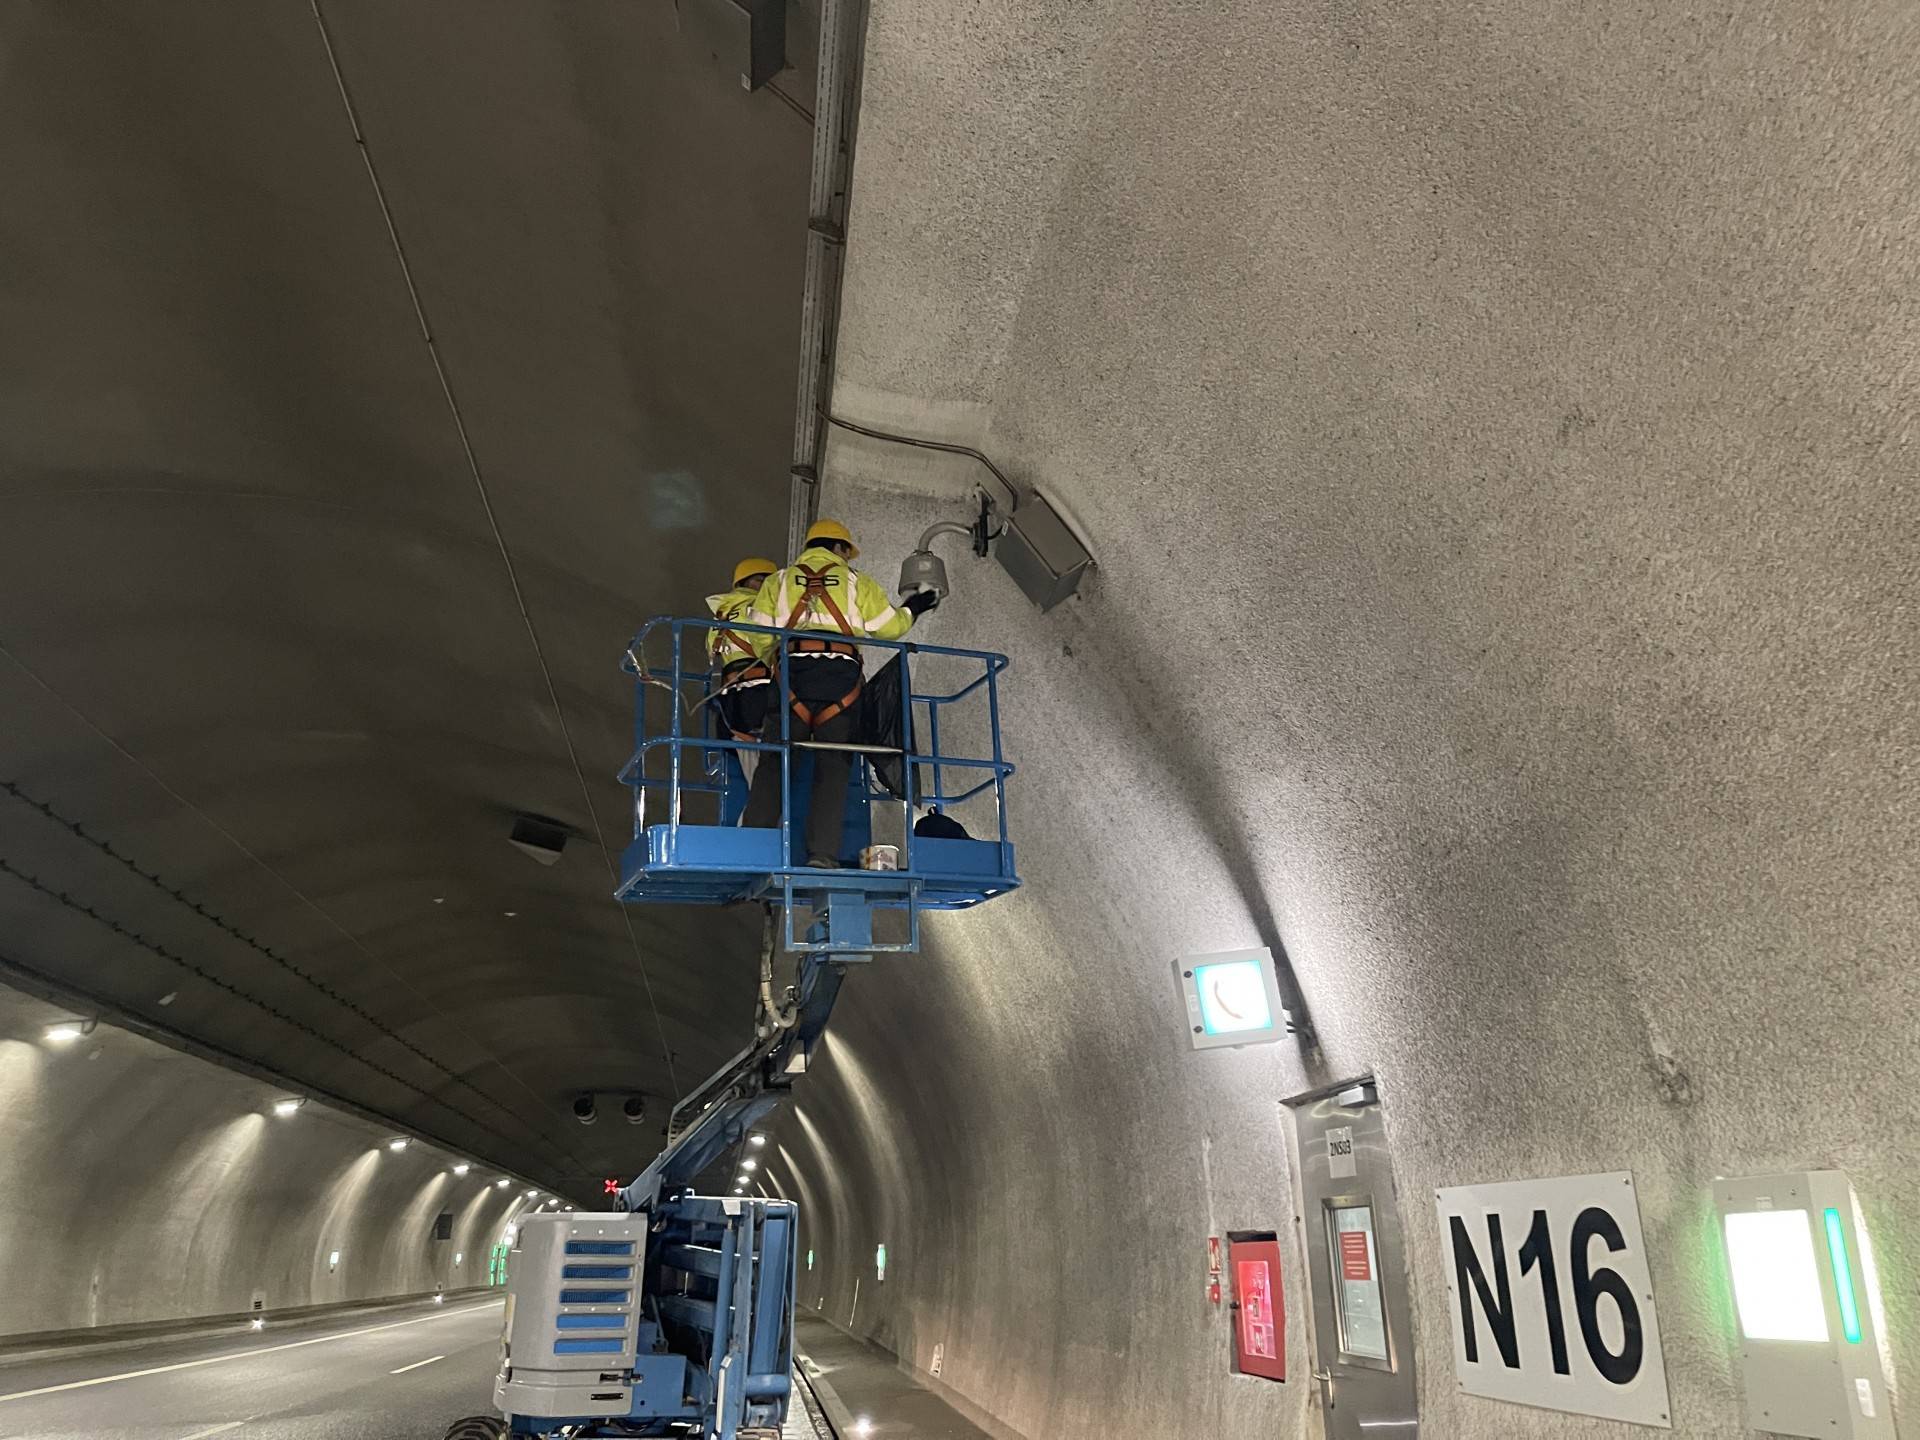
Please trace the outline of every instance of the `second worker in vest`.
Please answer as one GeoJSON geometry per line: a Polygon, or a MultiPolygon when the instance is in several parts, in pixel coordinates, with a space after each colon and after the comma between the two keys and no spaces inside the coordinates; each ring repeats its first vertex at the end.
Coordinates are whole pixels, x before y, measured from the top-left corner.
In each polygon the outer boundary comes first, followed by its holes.
{"type": "MultiPolygon", "coordinates": [[[[939,603],[932,591],[918,592],[894,606],[880,584],[849,564],[859,554],[845,525],[821,519],[808,530],[805,546],[795,562],[770,576],[758,591],[752,623],[805,633],[787,638],[791,739],[841,744],[853,743],[864,669],[861,651],[848,638],[898,639],[908,633],[916,618],[939,603]]],[[[837,869],[852,752],[834,749],[811,750],[813,773],[806,838],[809,866],[837,869]]],[[[782,766],[767,762],[756,769],[743,824],[771,828],[781,820],[782,766]]],[[[764,660],[778,673],[775,636],[754,635],[764,660]]],[[[780,710],[770,707],[764,736],[769,742],[782,739],[780,710]]]]}
{"type": "MultiPolygon", "coordinates": [[[[712,699],[722,729],[735,741],[761,740],[773,686],[771,672],[756,643],[768,638],[730,629],[733,624],[753,624],[753,609],[762,584],[779,568],[773,561],[754,557],[741,560],[734,569],[732,589],[706,598],[711,613],[719,623],[707,633],[710,661],[721,672],[712,699]]],[[[746,782],[751,782],[761,751],[731,750],[727,752],[739,766],[746,782]]]]}

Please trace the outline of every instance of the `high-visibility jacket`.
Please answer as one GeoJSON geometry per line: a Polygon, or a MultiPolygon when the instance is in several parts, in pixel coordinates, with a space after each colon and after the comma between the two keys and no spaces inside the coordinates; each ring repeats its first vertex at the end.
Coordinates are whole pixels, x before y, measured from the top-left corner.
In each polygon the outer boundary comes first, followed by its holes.
{"type": "MultiPolygon", "coordinates": [[[[755,642],[768,638],[734,631],[722,625],[707,631],[708,653],[713,664],[721,670],[741,660],[756,660],[760,656],[755,642]]],[[[706,597],[710,612],[718,621],[754,624],[753,613],[757,590],[741,587],[722,594],[706,597]]]]}
{"type": "MultiPolygon", "coordinates": [[[[758,592],[751,614],[752,623],[784,629],[886,639],[903,637],[913,625],[913,612],[893,605],[880,584],[823,547],[809,547],[792,564],[772,574],[758,592]]],[[[762,658],[772,657],[775,637],[755,634],[749,636],[762,658]]]]}

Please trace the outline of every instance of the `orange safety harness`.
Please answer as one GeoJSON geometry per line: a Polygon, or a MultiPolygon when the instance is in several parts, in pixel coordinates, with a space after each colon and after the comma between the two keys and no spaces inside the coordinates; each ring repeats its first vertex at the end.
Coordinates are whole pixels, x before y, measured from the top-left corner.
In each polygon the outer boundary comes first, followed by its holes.
{"type": "MultiPolygon", "coordinates": [[[[832,576],[832,567],[813,568],[796,562],[791,568],[802,578],[804,588],[781,628],[791,630],[802,616],[814,612],[814,601],[818,601],[832,618],[843,635],[851,636],[857,633],[835,601],[828,587],[832,576]]],[[[844,696],[816,711],[796,697],[789,696],[793,714],[810,729],[815,729],[842,714],[859,698],[863,685],[863,672],[856,668],[853,686],[844,696]]],[[[810,656],[835,656],[853,660],[858,668],[858,649],[847,642],[818,639],[795,639],[787,642],[791,651],[810,656]]]]}

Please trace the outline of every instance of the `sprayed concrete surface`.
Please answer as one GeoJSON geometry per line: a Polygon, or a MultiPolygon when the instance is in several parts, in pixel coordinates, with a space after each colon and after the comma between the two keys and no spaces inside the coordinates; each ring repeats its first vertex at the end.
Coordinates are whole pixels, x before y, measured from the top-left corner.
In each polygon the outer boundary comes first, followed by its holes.
{"type": "MultiPolygon", "coordinates": [[[[1920,1051],[1916,954],[1916,381],[1920,379],[1920,12],[1896,0],[1657,9],[1634,4],[914,5],[877,0],[866,81],[835,407],[852,419],[980,445],[1077,517],[1101,562],[1085,594],[1043,618],[993,566],[955,562],[956,596],[923,633],[1014,655],[1006,706],[1024,891],[977,914],[936,918],[927,955],[860,973],[796,1113],[782,1124],[773,1178],[802,1200],[817,1261],[806,1299],[926,1371],[940,1346],[945,1381],[1017,1432],[1057,1440],[1163,1433],[1319,1435],[1314,1387],[1229,1378],[1226,1317],[1204,1301],[1206,1235],[1292,1224],[1283,1095],[1359,1072],[1379,1077],[1407,1228],[1425,1433],[1450,1440],[1619,1436],[1622,1426],[1456,1394],[1434,1186],[1630,1169],[1653,1261],[1677,1435],[1743,1435],[1708,1184],[1713,1176],[1831,1165],[1853,1177],[1879,1254],[1896,1382],[1920,1374],[1920,1051]],[[1264,942],[1291,957],[1322,1046],[1189,1054],[1167,968],[1174,957],[1264,942]]],[[[881,574],[982,472],[840,434],[830,459],[826,510],[850,521],[881,574]]],[[[1296,1323],[1289,1371],[1312,1368],[1296,1323]]],[[[1292,1245],[1287,1292],[1306,1294],[1292,1245]]]]}

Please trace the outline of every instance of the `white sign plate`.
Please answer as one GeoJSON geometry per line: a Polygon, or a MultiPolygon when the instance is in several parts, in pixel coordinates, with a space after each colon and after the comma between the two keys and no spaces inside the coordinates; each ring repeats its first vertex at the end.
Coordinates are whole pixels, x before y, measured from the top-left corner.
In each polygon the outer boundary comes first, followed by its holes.
{"type": "Polygon", "coordinates": [[[1456,1373],[1465,1392],[1496,1400],[1670,1429],[1670,1407],[1649,1267],[1631,1175],[1622,1172],[1450,1188],[1436,1191],[1456,1373]]]}
{"type": "Polygon", "coordinates": [[[1353,1152],[1352,1127],[1330,1127],[1326,1132],[1329,1179],[1351,1179],[1357,1176],[1356,1161],[1353,1152]]]}

